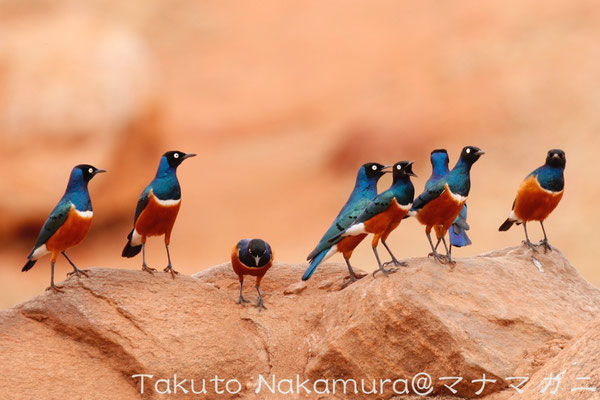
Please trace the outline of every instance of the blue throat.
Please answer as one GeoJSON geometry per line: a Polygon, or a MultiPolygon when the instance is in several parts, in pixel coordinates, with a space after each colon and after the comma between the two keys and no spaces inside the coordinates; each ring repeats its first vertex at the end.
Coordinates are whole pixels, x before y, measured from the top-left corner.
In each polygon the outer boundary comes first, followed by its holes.
{"type": "Polygon", "coordinates": [[[374,198],[377,194],[377,185],[379,178],[377,177],[367,177],[366,173],[362,167],[358,173],[354,189],[350,198],[352,199],[357,196],[363,197],[374,198]]]}
{"type": "Polygon", "coordinates": [[[71,201],[78,211],[93,211],[88,189],[88,182],[83,177],[82,171],[78,168],[75,168],[71,173],[70,177],[63,199],[71,201]]]}
{"type": "Polygon", "coordinates": [[[468,196],[470,189],[470,171],[473,164],[460,158],[453,169],[448,173],[447,178],[447,182],[449,186],[451,191],[456,194],[463,196],[468,196]]]}
{"type": "Polygon", "coordinates": [[[150,185],[155,196],[162,200],[176,200],[181,198],[181,190],[176,173],[176,169],[170,166],[165,156],[162,156],[158,169],[154,179],[150,185]]]}

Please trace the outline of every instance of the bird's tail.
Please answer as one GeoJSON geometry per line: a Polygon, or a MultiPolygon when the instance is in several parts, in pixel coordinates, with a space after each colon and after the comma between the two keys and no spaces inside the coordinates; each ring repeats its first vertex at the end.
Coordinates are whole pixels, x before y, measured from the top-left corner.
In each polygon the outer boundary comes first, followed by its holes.
{"type": "Polygon", "coordinates": [[[509,230],[516,221],[509,218],[507,218],[507,220],[499,227],[499,231],[505,231],[509,230]]]}
{"type": "Polygon", "coordinates": [[[462,247],[470,245],[472,243],[470,239],[467,235],[466,231],[460,228],[456,229],[455,230],[453,226],[449,231],[450,245],[457,247],[462,247]]]}
{"type": "Polygon", "coordinates": [[[309,265],[309,266],[302,277],[302,280],[305,281],[309,279],[313,274],[317,267],[323,260],[327,254],[329,250],[330,249],[326,249],[321,252],[314,258],[312,260],[309,265]]]}
{"type": "Polygon", "coordinates": [[[37,261],[36,259],[29,259],[28,261],[22,269],[22,272],[24,272],[28,271],[34,266],[37,261]]]}
{"type": "Polygon", "coordinates": [[[129,234],[127,238],[128,239],[127,243],[124,248],[122,253],[122,257],[131,258],[137,255],[142,249],[142,245],[132,246],[131,241],[133,234],[133,229],[129,234]]]}

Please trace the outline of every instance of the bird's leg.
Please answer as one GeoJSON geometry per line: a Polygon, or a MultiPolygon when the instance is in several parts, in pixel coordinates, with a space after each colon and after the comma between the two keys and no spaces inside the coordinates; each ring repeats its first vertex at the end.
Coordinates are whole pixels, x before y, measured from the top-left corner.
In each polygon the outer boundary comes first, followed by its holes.
{"type": "Polygon", "coordinates": [[[546,253],[553,250],[552,246],[549,244],[546,233],[543,223],[543,221],[540,221],[544,237],[544,238],[541,243],[544,247],[544,252],[546,253]]]}
{"type": "Polygon", "coordinates": [[[76,267],[76,266],[72,261],[63,250],[62,254],[68,261],[71,265],[73,267],[73,271],[67,273],[67,276],[70,277],[74,275],[81,277],[81,275],[85,275],[83,276],[88,277],[87,270],[82,270],[76,267]]]}
{"type": "Polygon", "coordinates": [[[262,309],[266,310],[266,308],[264,305],[262,296],[260,290],[259,284],[257,284],[256,287],[258,294],[258,299],[257,306],[261,311],[262,309]]]}
{"type": "MultiPolygon", "coordinates": [[[[430,232],[425,231],[429,242],[432,249],[432,253],[429,254],[429,256],[433,256],[437,261],[441,263],[445,263],[445,258],[436,251],[437,246],[434,246],[431,237],[430,232]]],[[[440,241],[438,238],[438,246],[440,241]]]]}
{"type": "Polygon", "coordinates": [[[376,246],[373,246],[372,248],[376,258],[378,265],[379,269],[373,272],[373,276],[374,278],[377,272],[381,272],[387,277],[388,275],[397,271],[396,269],[385,269],[380,260],[377,250],[376,246]]]}
{"type": "Polygon", "coordinates": [[[524,222],[523,225],[525,233],[526,239],[524,242],[525,245],[532,250],[532,251],[537,252],[537,251],[534,244],[529,240],[528,234],[526,226],[526,222],[524,222]]]}
{"type": "Polygon", "coordinates": [[[143,257],[142,270],[152,274],[152,273],[156,271],[157,270],[153,268],[149,268],[146,263],[145,250],[145,243],[142,243],[142,255],[143,257]]]}
{"type": "Polygon", "coordinates": [[[383,264],[384,267],[390,264],[392,264],[396,266],[408,266],[408,263],[399,261],[397,259],[391,251],[391,250],[384,239],[380,240],[388,252],[392,259],[392,260],[383,264]]]}
{"type": "Polygon", "coordinates": [[[447,262],[451,264],[455,264],[451,257],[451,251],[446,242],[445,237],[446,236],[443,236],[442,235],[441,240],[446,250],[446,256],[447,262]]]}
{"type": "Polygon", "coordinates": [[[243,306],[245,303],[249,303],[250,301],[244,298],[243,295],[243,279],[240,280],[240,285],[239,298],[237,302],[237,304],[239,304],[243,306]]]}
{"type": "Polygon", "coordinates": [[[349,271],[349,277],[344,283],[342,286],[342,289],[357,281],[362,278],[362,276],[360,277],[356,275],[350,263],[349,258],[345,255],[343,255],[345,261],[349,271]]]}
{"type": "Polygon", "coordinates": [[[47,292],[48,290],[52,290],[55,293],[64,292],[61,288],[57,287],[54,282],[54,274],[55,264],[55,260],[51,260],[51,281],[50,286],[46,288],[47,292]]]}
{"type": "Polygon", "coordinates": [[[167,253],[168,261],[168,265],[164,270],[164,272],[170,272],[173,279],[175,279],[175,275],[179,274],[179,272],[175,271],[172,266],[169,249],[169,244],[165,242],[165,245],[167,253]]]}

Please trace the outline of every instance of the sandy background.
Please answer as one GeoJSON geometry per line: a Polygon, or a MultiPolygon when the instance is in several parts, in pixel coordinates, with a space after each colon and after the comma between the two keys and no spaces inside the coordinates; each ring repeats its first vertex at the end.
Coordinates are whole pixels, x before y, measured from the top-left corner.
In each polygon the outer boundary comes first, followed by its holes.
{"type": "MultiPolygon", "coordinates": [[[[415,160],[416,188],[419,193],[430,172],[428,157],[432,148],[447,147],[453,164],[462,146],[472,143],[487,152],[473,168],[469,215],[473,245],[455,252],[459,257],[519,243],[524,233],[518,228],[502,234],[497,229],[509,212],[517,186],[527,173],[542,164],[548,148],[563,148],[567,153],[566,196],[546,224],[551,243],[562,250],[587,279],[600,286],[598,233],[600,184],[597,180],[600,120],[600,3],[582,0],[457,2],[331,1],[233,3],[218,1],[68,1],[0,0],[0,219],[0,306],[8,307],[43,291],[49,281],[49,260],[44,258],[27,274],[19,272],[44,220],[62,194],[71,167],[84,161],[109,170],[90,184],[95,210],[95,223],[87,240],[69,253],[80,267],[140,268],[141,259],[120,259],[139,193],[154,175],[160,154],[171,148],[200,154],[178,170],[184,198],[170,247],[176,268],[188,274],[228,260],[233,243],[244,237],[261,237],[270,242],[280,260],[297,263],[305,259],[347,198],[359,166],[368,160],[389,163],[404,159],[415,160]]],[[[404,221],[388,241],[399,257],[423,256],[429,251],[423,228],[413,219],[404,221]]],[[[163,268],[167,263],[161,238],[149,243],[149,265],[163,268]]],[[[356,250],[353,264],[369,271],[376,266],[369,244],[356,250]]],[[[56,276],[62,278],[69,269],[61,259],[56,276]]],[[[532,240],[541,238],[540,226],[531,227],[532,240]]],[[[379,189],[389,187],[390,177],[383,178],[379,189]]]]}

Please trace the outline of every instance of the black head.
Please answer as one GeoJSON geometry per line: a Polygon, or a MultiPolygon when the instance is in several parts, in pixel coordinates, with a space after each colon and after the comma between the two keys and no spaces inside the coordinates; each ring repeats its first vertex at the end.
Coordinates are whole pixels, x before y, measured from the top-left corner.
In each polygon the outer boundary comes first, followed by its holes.
{"type": "Polygon", "coordinates": [[[485,154],[482,150],[477,147],[473,146],[467,146],[463,148],[463,149],[460,156],[460,159],[468,163],[468,164],[472,164],[476,162],[481,156],[481,155],[485,154]]]}
{"type": "Polygon", "coordinates": [[[248,246],[248,250],[251,256],[254,257],[261,257],[266,253],[267,249],[265,242],[261,239],[253,239],[249,242],[248,246]]]}
{"type": "Polygon", "coordinates": [[[192,153],[184,153],[180,151],[169,151],[164,154],[163,157],[165,157],[170,167],[175,168],[181,164],[185,159],[196,156],[196,154],[192,153]]]}
{"type": "Polygon", "coordinates": [[[377,163],[367,163],[362,166],[363,170],[364,168],[365,173],[368,178],[378,178],[391,171],[386,171],[390,167],[377,163]]]}
{"type": "Polygon", "coordinates": [[[80,170],[81,177],[85,182],[89,182],[93,177],[99,173],[103,173],[107,171],[106,170],[100,169],[88,164],[80,164],[75,167],[74,170],[80,170]]]}
{"type": "Polygon", "coordinates": [[[566,158],[565,153],[563,150],[557,149],[553,149],[548,151],[546,160],[545,164],[549,166],[561,168],[565,168],[566,164],[566,158]]]}
{"type": "Polygon", "coordinates": [[[394,164],[393,169],[393,176],[394,180],[405,177],[417,177],[417,175],[413,172],[412,167],[415,161],[401,161],[394,164]]]}

